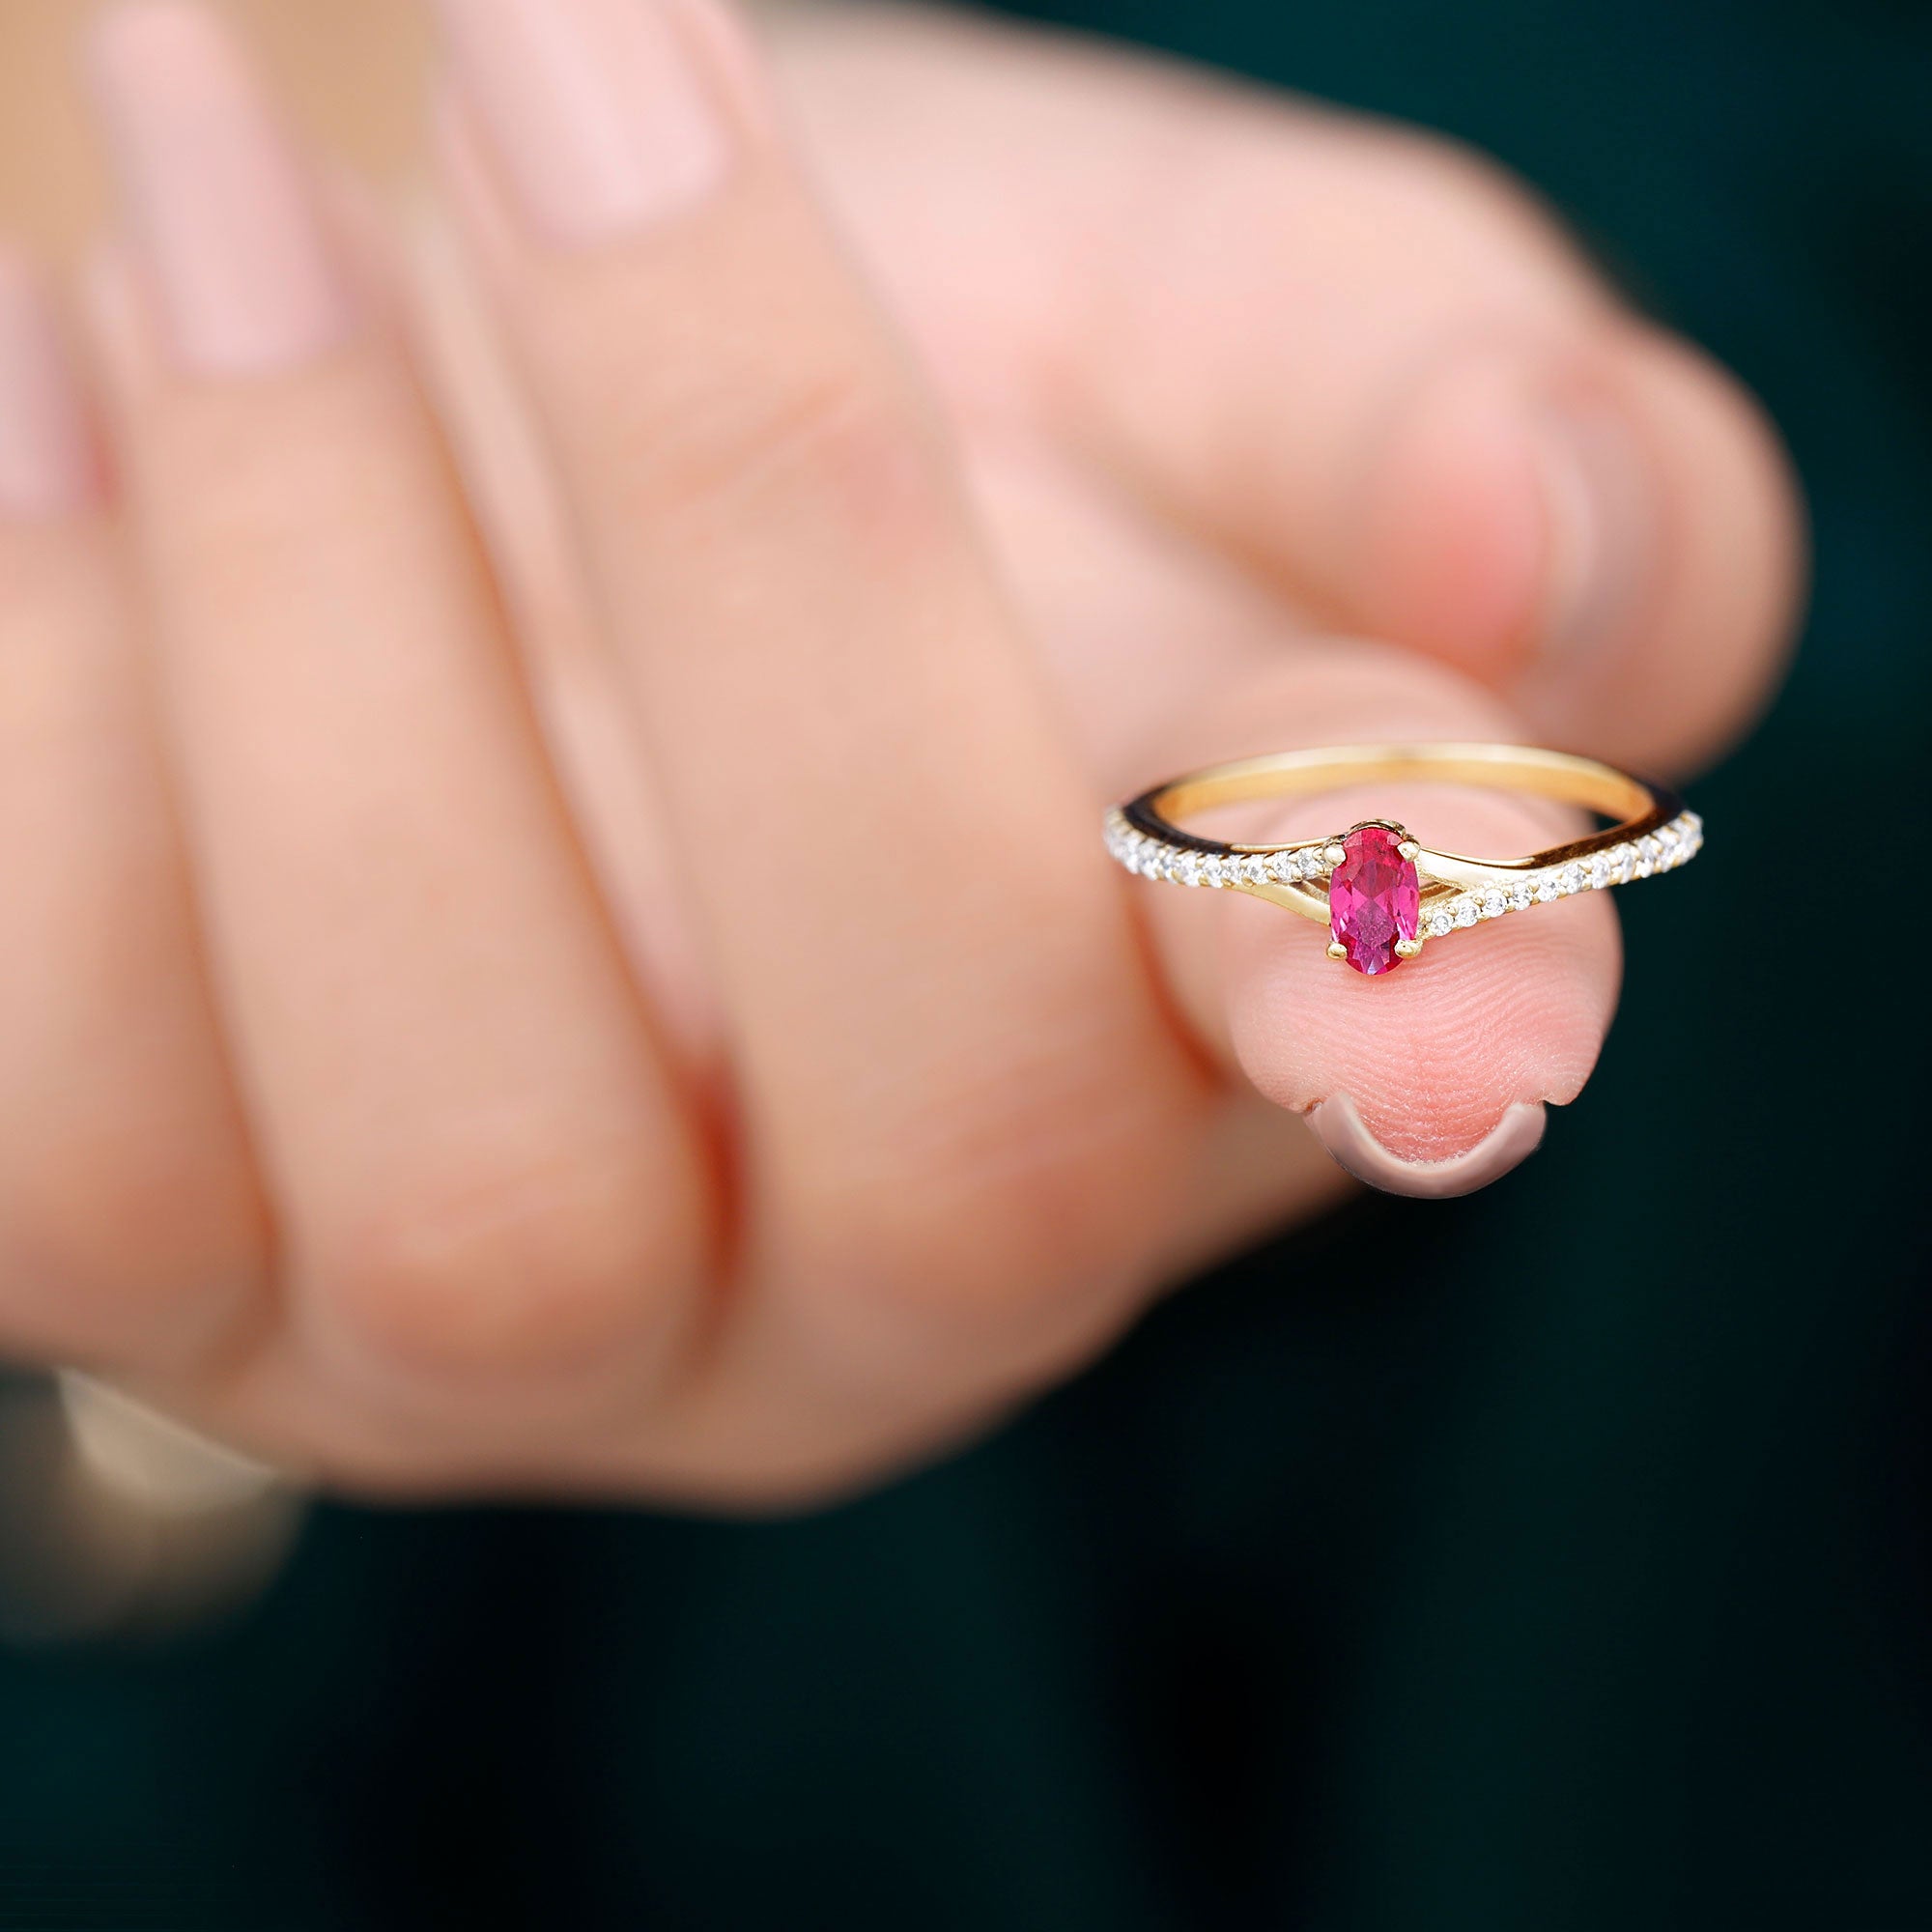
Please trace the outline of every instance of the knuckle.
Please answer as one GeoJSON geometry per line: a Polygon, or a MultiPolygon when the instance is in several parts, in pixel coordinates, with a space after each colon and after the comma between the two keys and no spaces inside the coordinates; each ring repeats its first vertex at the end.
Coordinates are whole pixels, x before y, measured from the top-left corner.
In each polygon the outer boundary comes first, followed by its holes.
{"type": "Polygon", "coordinates": [[[1389,198],[1413,211],[1419,227],[1431,217],[1462,220],[1488,239],[1541,248],[1562,242],[1562,230],[1551,210],[1523,180],[1490,154],[1436,130],[1408,128],[1389,132],[1380,175],[1370,179],[1389,198]]]}
{"type": "Polygon", "coordinates": [[[937,511],[940,494],[915,418],[889,371],[870,367],[855,345],[743,370],[724,362],[671,394],[634,393],[629,406],[607,418],[604,434],[614,440],[598,466],[620,477],[636,528],[691,533],[715,526],[753,526],[777,511],[809,515],[814,524],[860,531],[878,543],[901,543],[937,511]]]}
{"type": "Polygon", "coordinates": [[[1553,208],[1503,163],[1479,149],[1436,130],[1409,128],[1356,130],[1351,173],[1345,192],[1348,214],[1397,251],[1406,274],[1421,274],[1425,284],[1466,303],[1472,284],[1489,290],[1493,306],[1502,295],[1536,313],[1553,304],[1566,310],[1576,298],[1581,256],[1553,208]]]}
{"type": "Polygon", "coordinates": [[[450,1180],[407,1181],[320,1244],[312,1274],[333,1322],[355,1350],[408,1375],[431,1378],[562,1375],[590,1368],[630,1339],[695,1269],[692,1239],[682,1233],[646,1150],[629,1145],[594,1157],[557,1160],[507,1170],[479,1165],[450,1180]]]}
{"type": "Polygon", "coordinates": [[[1253,215],[1260,233],[1275,235],[1302,272],[1311,247],[1321,254],[1337,254],[1346,273],[1373,272],[1380,262],[1400,265],[1401,281],[1382,298],[1392,305],[1445,304],[1465,312],[1475,291],[1490,313],[1570,313],[1578,295],[1580,255],[1553,209],[1505,165],[1472,146],[1435,130],[1335,119],[1322,129],[1329,150],[1321,195],[1302,202],[1313,225],[1304,231],[1296,214],[1283,214],[1283,185],[1301,180],[1308,161],[1300,140],[1284,147],[1278,115],[1227,115],[1218,97],[1194,97],[1193,140],[1175,156],[1160,156],[1162,171],[1148,192],[1151,216],[1135,224],[1124,244],[1140,259],[1147,247],[1198,233],[1204,185],[1253,215]]]}
{"type": "Polygon", "coordinates": [[[546,279],[522,305],[538,380],[574,469],[620,529],[655,546],[674,547],[724,526],[738,532],[797,519],[810,530],[867,544],[875,555],[933,526],[950,497],[943,467],[931,461],[930,427],[894,350],[832,256],[804,202],[782,188],[757,218],[691,233],[670,250],[627,251],[546,279]],[[772,287],[785,290],[781,325],[774,326],[772,287]]]}
{"type": "Polygon", "coordinates": [[[834,369],[800,376],[758,396],[713,395],[687,404],[668,434],[659,438],[645,470],[650,497],[682,517],[725,516],[736,506],[758,511],[774,499],[806,498],[837,511],[857,527],[899,527],[908,505],[917,503],[923,468],[894,405],[872,376],[834,369]]]}

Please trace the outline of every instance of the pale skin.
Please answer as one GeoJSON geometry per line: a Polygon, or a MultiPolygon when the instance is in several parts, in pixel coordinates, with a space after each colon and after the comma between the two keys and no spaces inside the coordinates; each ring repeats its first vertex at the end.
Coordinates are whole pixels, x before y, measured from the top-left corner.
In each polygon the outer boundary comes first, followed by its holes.
{"type": "MultiPolygon", "coordinates": [[[[1330,1206],[1350,1183],[1300,1117],[1346,1094],[1396,1186],[1583,1089],[1613,1013],[1621,963],[1610,895],[1591,894],[1445,942],[1380,982],[1336,966],[1307,923],[1253,900],[1144,886],[1108,867],[1099,808],[1190,764],[1278,747],[1406,736],[1529,739],[1679,776],[1736,739],[1778,676],[1800,575],[1795,497],[1774,438],[1730,378],[1624,309],[1523,189],[1434,140],[1088,46],[910,13],[788,13],[745,28],[686,0],[443,0],[426,179],[400,214],[341,184],[266,104],[267,85],[206,14],[174,3],[122,8],[92,28],[91,71],[121,195],[59,351],[24,268],[0,270],[0,821],[9,923],[0,957],[0,1350],[83,1367],[304,1476],[363,1493],[608,1495],[710,1507],[787,1507],[863,1485],[976,1430],[1088,1359],[1190,1268],[1330,1206]]],[[[1393,814],[1449,849],[1510,855],[1562,835],[1548,809],[1496,795],[1422,790],[1300,807],[1283,836],[1393,814]]],[[[369,14],[342,84],[414,43],[392,11],[369,14]]]]}

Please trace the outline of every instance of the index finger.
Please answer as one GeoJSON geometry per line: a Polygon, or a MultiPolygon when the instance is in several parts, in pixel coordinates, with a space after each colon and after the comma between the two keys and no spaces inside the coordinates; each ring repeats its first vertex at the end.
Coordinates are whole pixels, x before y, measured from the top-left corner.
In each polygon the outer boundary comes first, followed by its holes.
{"type": "Polygon", "coordinates": [[[1154,1214],[1151,1123],[1200,1087],[1140,975],[1113,884],[1094,867],[1091,800],[981,551],[947,440],[707,15],[684,6],[590,0],[442,0],[471,150],[455,157],[459,201],[483,247],[513,342],[551,436],[611,635],[625,665],[731,1020],[746,1130],[764,1226],[792,1230],[791,1274],[888,1281],[944,1299],[946,1280],[1044,1280],[1047,1257],[1133,1250],[1154,1214]],[[979,1251],[931,1231],[975,1224],[979,1251]]]}

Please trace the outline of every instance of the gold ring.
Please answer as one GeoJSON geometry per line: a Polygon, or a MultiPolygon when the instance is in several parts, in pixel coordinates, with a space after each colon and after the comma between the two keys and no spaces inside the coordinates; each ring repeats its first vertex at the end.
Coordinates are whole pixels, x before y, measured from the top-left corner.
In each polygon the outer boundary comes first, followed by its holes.
{"type": "Polygon", "coordinates": [[[1220,763],[1157,785],[1106,814],[1106,839],[1113,858],[1141,877],[1245,892],[1330,926],[1329,955],[1367,975],[1380,975],[1421,952],[1425,942],[1541,903],[1650,876],[1687,863],[1702,844],[1702,820],[1671,790],[1590,758],[1505,743],[1333,746],[1220,763]],[[1187,833],[1174,821],[1214,808],[1251,800],[1307,795],[1365,781],[1414,779],[1517,791],[1578,806],[1614,822],[1595,834],[1520,857],[1478,859],[1428,846],[1395,819],[1365,819],[1338,834],[1279,844],[1230,844],[1187,833]]]}

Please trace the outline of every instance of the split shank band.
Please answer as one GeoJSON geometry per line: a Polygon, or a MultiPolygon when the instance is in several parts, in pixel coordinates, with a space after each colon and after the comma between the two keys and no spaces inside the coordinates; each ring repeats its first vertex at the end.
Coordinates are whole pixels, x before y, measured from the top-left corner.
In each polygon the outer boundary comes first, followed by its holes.
{"type": "Polygon", "coordinates": [[[1115,859],[1142,877],[1241,891],[1331,925],[1330,954],[1373,975],[1419,952],[1425,940],[1572,894],[1629,882],[1684,864],[1702,844],[1702,821],[1668,788],[1577,754],[1506,744],[1443,743],[1347,746],[1293,751],[1210,766],[1157,785],[1107,813],[1106,839],[1115,859]],[[1200,812],[1246,801],[1310,795],[1384,780],[1444,782],[1526,793],[1584,808],[1613,822],[1600,832],[1518,857],[1479,858],[1435,848],[1392,819],[1368,820],[1322,838],[1273,844],[1226,843],[1188,832],[1178,822],[1200,812]]]}

